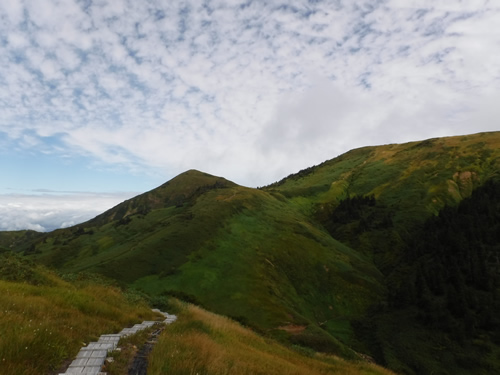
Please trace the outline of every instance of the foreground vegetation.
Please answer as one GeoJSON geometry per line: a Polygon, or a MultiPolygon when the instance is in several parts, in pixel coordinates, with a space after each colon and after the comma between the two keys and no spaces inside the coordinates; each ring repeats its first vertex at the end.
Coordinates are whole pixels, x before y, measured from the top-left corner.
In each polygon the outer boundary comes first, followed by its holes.
{"type": "Polygon", "coordinates": [[[152,353],[147,374],[156,375],[167,374],[189,375],[193,374],[206,375],[238,374],[267,375],[299,375],[334,374],[352,375],[356,374],[389,375],[391,372],[375,365],[362,361],[347,361],[335,356],[316,353],[309,349],[298,347],[286,347],[273,340],[264,338],[230,319],[209,312],[191,304],[176,302],[178,320],[173,324],[166,327],[152,353]]]}
{"type": "Polygon", "coordinates": [[[131,295],[127,297],[121,290],[113,286],[95,282],[89,279],[71,282],[65,281],[48,271],[8,252],[1,252],[0,260],[0,374],[33,375],[56,373],[67,360],[73,359],[84,344],[98,339],[101,334],[117,332],[123,328],[148,319],[152,319],[156,316],[145,302],[131,295]]]}

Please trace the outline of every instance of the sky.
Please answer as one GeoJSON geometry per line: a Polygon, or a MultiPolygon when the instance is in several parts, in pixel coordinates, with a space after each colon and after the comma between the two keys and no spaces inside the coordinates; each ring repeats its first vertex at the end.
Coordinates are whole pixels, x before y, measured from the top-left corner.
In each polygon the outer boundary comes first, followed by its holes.
{"type": "Polygon", "coordinates": [[[251,187],[263,186],[357,147],[499,130],[500,106],[500,3],[496,0],[311,0],[307,1],[209,0],[182,1],[156,0],[18,0],[0,2],[0,230],[31,229],[45,231],[80,223],[129,198],[156,187],[188,169],[197,169],[251,187]]]}

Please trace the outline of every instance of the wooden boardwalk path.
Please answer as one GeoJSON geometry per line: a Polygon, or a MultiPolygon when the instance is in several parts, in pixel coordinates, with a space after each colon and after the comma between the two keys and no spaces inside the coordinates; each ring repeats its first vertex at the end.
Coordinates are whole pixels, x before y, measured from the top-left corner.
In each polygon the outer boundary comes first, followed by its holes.
{"type": "Polygon", "coordinates": [[[119,341],[121,337],[125,337],[136,333],[141,330],[151,327],[156,324],[169,324],[175,321],[177,317],[161,311],[157,309],[152,310],[162,314],[166,319],[162,321],[145,321],[141,324],[137,324],[130,328],[125,328],[117,334],[107,334],[101,335],[98,341],[89,343],[87,346],[81,348],[74,361],[69,366],[66,372],[58,375],[75,374],[100,375],[104,375],[107,373],[101,371],[103,365],[109,353],[116,349],[119,341]]]}

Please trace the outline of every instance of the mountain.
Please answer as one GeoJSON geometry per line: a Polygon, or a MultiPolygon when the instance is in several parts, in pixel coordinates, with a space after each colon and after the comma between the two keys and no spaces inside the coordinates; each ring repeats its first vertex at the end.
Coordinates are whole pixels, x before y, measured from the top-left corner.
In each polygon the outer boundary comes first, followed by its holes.
{"type": "Polygon", "coordinates": [[[459,218],[460,225],[471,227],[470,237],[484,224],[487,229],[476,241],[460,247],[461,260],[452,271],[446,270],[446,263],[453,259],[453,245],[440,256],[428,250],[437,246],[426,246],[452,226],[447,209],[462,210],[462,203],[474,207],[476,200],[486,202],[486,206],[496,207],[495,195],[481,191],[497,191],[500,167],[500,131],[457,137],[439,138],[403,144],[359,148],[259,189],[246,188],[224,179],[193,170],[183,173],[160,187],[123,203],[83,224],[45,234],[32,232],[0,234],[0,245],[21,251],[32,259],[65,272],[91,271],[99,273],[152,295],[174,295],[236,319],[260,332],[300,345],[355,358],[361,351],[401,373],[483,373],[488,369],[499,369],[496,320],[487,318],[497,305],[496,264],[499,248],[494,246],[495,213],[474,212],[476,225],[459,218]],[[452,307],[453,297],[467,290],[465,300],[452,307]],[[443,272],[442,281],[435,282],[430,279],[433,272],[443,272]],[[477,263],[475,271],[467,270],[467,258],[477,263]],[[447,328],[436,327],[436,322],[447,317],[447,328]],[[478,280],[477,270],[484,270],[486,280],[478,280]],[[477,359],[481,351],[488,350],[488,358],[477,359]],[[463,330],[463,335],[454,335],[453,327],[463,330]],[[433,282],[448,293],[440,295],[433,282]],[[472,256],[479,246],[484,250],[472,256]],[[475,300],[481,308],[473,308],[475,300]]]}
{"type": "Polygon", "coordinates": [[[301,326],[301,332],[292,337],[297,342],[314,345],[318,349],[354,355],[335,338],[349,333],[348,322],[352,317],[361,315],[384,291],[382,276],[367,258],[333,239],[322,226],[288,203],[283,196],[240,186],[220,178],[195,171],[187,171],[157,189],[123,203],[88,222],[73,228],[58,230],[42,236],[26,247],[26,253],[39,262],[69,272],[89,271],[97,272],[151,294],[168,294],[178,296],[235,318],[262,331],[275,330],[280,336],[289,336],[288,327],[301,326]],[[329,327],[327,331],[320,328],[320,323],[329,327]]]}

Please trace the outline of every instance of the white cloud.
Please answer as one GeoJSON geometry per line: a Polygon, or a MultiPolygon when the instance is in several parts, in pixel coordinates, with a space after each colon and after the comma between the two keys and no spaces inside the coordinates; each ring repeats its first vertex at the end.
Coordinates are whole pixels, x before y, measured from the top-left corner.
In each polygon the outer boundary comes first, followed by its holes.
{"type": "Polygon", "coordinates": [[[500,83],[500,32],[496,25],[500,10],[494,1],[403,1],[397,0],[356,2],[338,1],[280,3],[252,1],[242,4],[220,0],[175,2],[117,0],[105,2],[29,0],[0,4],[0,69],[0,130],[11,140],[10,149],[28,152],[34,144],[45,153],[86,156],[89,160],[136,170],[163,171],[166,179],[186,169],[197,168],[226,177],[246,185],[262,185],[357,146],[491,130],[500,83]],[[50,136],[57,136],[60,142],[48,143],[50,136]]]}
{"type": "Polygon", "coordinates": [[[63,193],[51,192],[53,193],[33,194],[0,194],[0,231],[13,230],[30,229],[38,231],[48,231],[59,228],[75,225],[90,219],[121,202],[135,195],[134,193],[99,194],[85,193],[63,193]]]}
{"type": "Polygon", "coordinates": [[[0,10],[3,20],[10,25],[14,26],[18,24],[22,21],[23,17],[23,3],[20,1],[16,1],[12,2],[4,2],[0,3],[0,10]]]}

